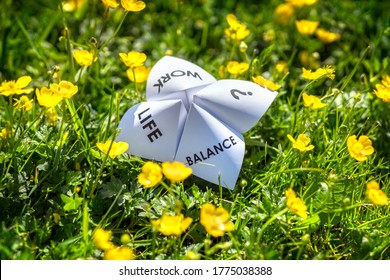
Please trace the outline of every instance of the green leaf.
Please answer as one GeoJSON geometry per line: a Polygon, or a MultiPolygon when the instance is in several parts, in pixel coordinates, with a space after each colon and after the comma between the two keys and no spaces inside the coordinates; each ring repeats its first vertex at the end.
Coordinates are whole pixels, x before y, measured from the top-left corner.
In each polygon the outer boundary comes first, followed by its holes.
{"type": "Polygon", "coordinates": [[[77,194],[75,198],[69,197],[63,194],[60,195],[62,201],[65,203],[64,207],[63,207],[65,211],[68,211],[77,210],[77,209],[81,204],[83,200],[83,198],[78,197],[78,195],[77,194]]]}

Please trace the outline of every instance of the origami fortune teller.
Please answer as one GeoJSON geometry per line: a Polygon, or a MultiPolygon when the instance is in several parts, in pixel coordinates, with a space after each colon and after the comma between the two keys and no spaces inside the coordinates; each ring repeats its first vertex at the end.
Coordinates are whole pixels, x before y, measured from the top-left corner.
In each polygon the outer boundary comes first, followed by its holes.
{"type": "Polygon", "coordinates": [[[160,59],[152,69],[147,80],[146,91],[147,102],[143,102],[134,106],[127,111],[120,122],[119,126],[120,132],[115,141],[126,141],[129,145],[128,153],[147,159],[158,161],[180,161],[192,168],[194,175],[208,181],[228,188],[233,189],[237,180],[243,160],[245,145],[242,134],[255,125],[272,103],[277,94],[252,82],[232,79],[217,80],[207,72],[198,66],[182,59],[167,56],[160,59]]]}

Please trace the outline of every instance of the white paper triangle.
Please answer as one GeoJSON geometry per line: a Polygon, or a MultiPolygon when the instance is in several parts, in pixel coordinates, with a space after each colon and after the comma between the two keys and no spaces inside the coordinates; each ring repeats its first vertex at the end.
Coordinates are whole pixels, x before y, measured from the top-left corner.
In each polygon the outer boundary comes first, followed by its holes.
{"type": "Polygon", "coordinates": [[[183,162],[193,169],[193,174],[215,184],[219,184],[230,189],[233,189],[239,174],[243,159],[245,148],[245,144],[242,135],[218,120],[194,103],[190,109],[177,152],[175,160],[183,162]]]}
{"type": "Polygon", "coordinates": [[[186,118],[187,112],[184,106],[180,100],[166,100],[168,101],[150,102],[145,102],[135,105],[125,113],[119,125],[120,132],[115,141],[126,141],[129,145],[128,153],[134,155],[149,159],[160,161],[171,161],[174,159],[186,118]]]}
{"type": "Polygon", "coordinates": [[[216,81],[216,79],[203,69],[196,65],[185,60],[170,56],[165,56],[156,63],[152,69],[147,80],[146,95],[148,101],[161,100],[161,96],[168,95],[172,93],[182,91],[187,89],[210,84],[216,81]]]}
{"type": "Polygon", "coordinates": [[[217,118],[221,120],[236,130],[242,133],[247,131],[253,127],[267,110],[275,98],[277,93],[269,90],[249,81],[233,80],[220,80],[204,88],[195,94],[194,103],[198,105],[217,118]]]}

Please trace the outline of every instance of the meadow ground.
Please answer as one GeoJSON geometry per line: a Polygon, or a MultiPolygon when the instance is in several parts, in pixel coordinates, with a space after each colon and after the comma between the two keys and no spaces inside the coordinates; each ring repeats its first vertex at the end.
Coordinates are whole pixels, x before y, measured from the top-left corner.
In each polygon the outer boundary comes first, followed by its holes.
{"type": "Polygon", "coordinates": [[[324,1],[320,0],[226,1],[197,0],[193,1],[86,1],[21,1],[3,0],[0,8],[0,259],[230,259],[390,259],[390,214],[389,210],[390,180],[390,78],[389,74],[390,22],[388,1],[324,1]],[[270,108],[256,125],[244,134],[246,149],[240,175],[233,191],[186,174],[187,169],[179,165],[161,169],[161,165],[126,153],[126,144],[108,141],[116,138],[119,120],[131,106],[146,100],[145,87],[149,71],[157,61],[168,54],[196,63],[217,79],[233,79],[253,81],[278,93],[270,108]]]}

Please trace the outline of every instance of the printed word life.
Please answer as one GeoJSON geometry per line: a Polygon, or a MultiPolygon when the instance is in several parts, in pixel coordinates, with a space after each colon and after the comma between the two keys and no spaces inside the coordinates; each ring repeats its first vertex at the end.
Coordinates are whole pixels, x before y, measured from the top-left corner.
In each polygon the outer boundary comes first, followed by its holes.
{"type": "Polygon", "coordinates": [[[151,109],[149,108],[148,108],[138,114],[138,119],[140,120],[140,124],[143,124],[142,128],[143,130],[148,129],[150,130],[150,133],[147,135],[150,142],[153,142],[163,135],[162,133],[153,119],[151,113],[145,113],[151,109]]]}

